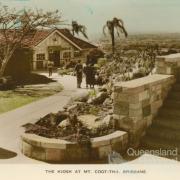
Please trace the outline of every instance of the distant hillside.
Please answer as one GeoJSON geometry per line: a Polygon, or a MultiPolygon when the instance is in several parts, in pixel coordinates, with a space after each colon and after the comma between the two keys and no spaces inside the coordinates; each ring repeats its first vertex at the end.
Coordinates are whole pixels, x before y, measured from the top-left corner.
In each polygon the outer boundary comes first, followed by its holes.
{"type": "MultiPolygon", "coordinates": [[[[142,47],[148,45],[146,44],[157,45],[161,48],[172,49],[170,50],[174,49],[178,51],[179,53],[180,47],[180,33],[168,33],[166,34],[130,34],[127,39],[123,38],[116,38],[116,48],[119,49],[124,49],[128,50],[137,49],[138,47],[142,47]]],[[[102,45],[105,50],[106,50],[110,49],[111,43],[111,41],[110,37],[104,37],[102,36],[99,41],[102,45]]]]}

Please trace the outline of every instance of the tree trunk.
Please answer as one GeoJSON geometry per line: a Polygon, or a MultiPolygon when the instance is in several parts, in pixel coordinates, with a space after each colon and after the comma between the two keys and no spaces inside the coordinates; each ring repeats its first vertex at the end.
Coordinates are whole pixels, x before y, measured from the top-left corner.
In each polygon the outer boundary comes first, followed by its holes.
{"type": "Polygon", "coordinates": [[[8,59],[4,59],[2,65],[1,63],[0,72],[0,78],[4,75],[7,64],[9,60],[8,59]]]}
{"type": "Polygon", "coordinates": [[[14,53],[16,49],[16,47],[15,45],[12,49],[9,47],[7,47],[6,53],[2,61],[2,63],[0,69],[0,76],[1,78],[4,74],[8,63],[14,53]]]}
{"type": "Polygon", "coordinates": [[[115,51],[115,42],[114,31],[114,27],[112,27],[111,37],[112,41],[112,52],[114,55],[115,51]]]}
{"type": "Polygon", "coordinates": [[[4,57],[4,58],[1,65],[0,70],[0,76],[1,78],[4,74],[8,63],[11,58],[13,53],[15,52],[13,51],[7,54],[9,54],[9,55],[4,57]]]}

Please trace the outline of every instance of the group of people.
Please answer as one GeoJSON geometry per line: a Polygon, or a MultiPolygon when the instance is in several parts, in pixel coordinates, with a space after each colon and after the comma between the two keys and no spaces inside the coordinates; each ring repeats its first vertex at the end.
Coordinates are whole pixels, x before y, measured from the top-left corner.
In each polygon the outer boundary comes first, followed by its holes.
{"type": "MultiPolygon", "coordinates": [[[[100,85],[102,84],[102,80],[100,76],[99,77],[97,71],[96,73],[96,69],[93,64],[94,63],[88,63],[88,62],[84,65],[82,64],[80,60],[79,60],[75,66],[74,70],[76,74],[77,82],[77,88],[81,88],[82,81],[83,77],[83,73],[85,75],[86,83],[86,88],[94,88],[95,84],[99,84],[100,85]]],[[[49,76],[49,77],[52,76],[54,63],[52,61],[48,61],[47,68],[48,68],[49,76]]]]}
{"type": "Polygon", "coordinates": [[[83,74],[85,75],[86,81],[86,88],[91,87],[89,88],[94,88],[94,86],[96,82],[95,76],[96,74],[96,70],[93,64],[86,63],[86,64],[84,67],[83,65],[80,60],[79,60],[75,67],[75,69],[77,80],[77,88],[81,88],[82,78],[83,80],[83,74]]]}

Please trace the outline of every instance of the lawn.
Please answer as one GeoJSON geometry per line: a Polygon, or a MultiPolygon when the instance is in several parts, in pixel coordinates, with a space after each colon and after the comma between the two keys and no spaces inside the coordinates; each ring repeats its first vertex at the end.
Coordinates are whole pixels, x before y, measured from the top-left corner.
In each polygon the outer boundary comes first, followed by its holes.
{"type": "Polygon", "coordinates": [[[50,84],[33,85],[29,85],[22,87],[14,89],[16,90],[0,91],[0,114],[17,108],[38,100],[45,97],[55,94],[59,92],[63,89],[61,85],[57,83],[48,83],[50,84]]]}

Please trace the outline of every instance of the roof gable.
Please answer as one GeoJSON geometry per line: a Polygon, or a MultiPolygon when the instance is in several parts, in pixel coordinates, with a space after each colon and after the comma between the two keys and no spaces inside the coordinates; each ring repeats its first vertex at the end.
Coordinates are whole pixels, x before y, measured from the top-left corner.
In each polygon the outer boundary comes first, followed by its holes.
{"type": "MultiPolygon", "coordinates": [[[[32,46],[33,48],[39,46],[41,46],[42,42],[43,43],[50,38],[51,40],[51,36],[53,38],[57,37],[56,38],[60,37],[58,38],[60,38],[64,41],[77,49],[81,50],[81,48],[77,46],[77,45],[72,42],[70,42],[70,40],[62,35],[57,29],[53,29],[55,30],[50,30],[52,31],[42,33],[42,36],[39,32],[39,31],[34,35],[33,39],[34,39],[31,44],[31,48],[32,46]]],[[[49,44],[52,45],[52,43],[49,44]]]]}
{"type": "Polygon", "coordinates": [[[68,40],[72,42],[71,43],[77,44],[75,45],[79,47],[82,49],[89,49],[96,48],[98,47],[90,43],[79,38],[73,36],[68,29],[57,29],[60,33],[64,35],[67,39],[70,39],[68,40]]]}
{"type": "Polygon", "coordinates": [[[89,49],[94,49],[98,47],[88,42],[73,36],[68,29],[55,29],[53,30],[39,30],[34,33],[34,35],[29,38],[28,38],[23,42],[29,46],[34,47],[38,45],[47,38],[54,33],[58,33],[62,38],[75,47],[80,50],[89,49]]]}

